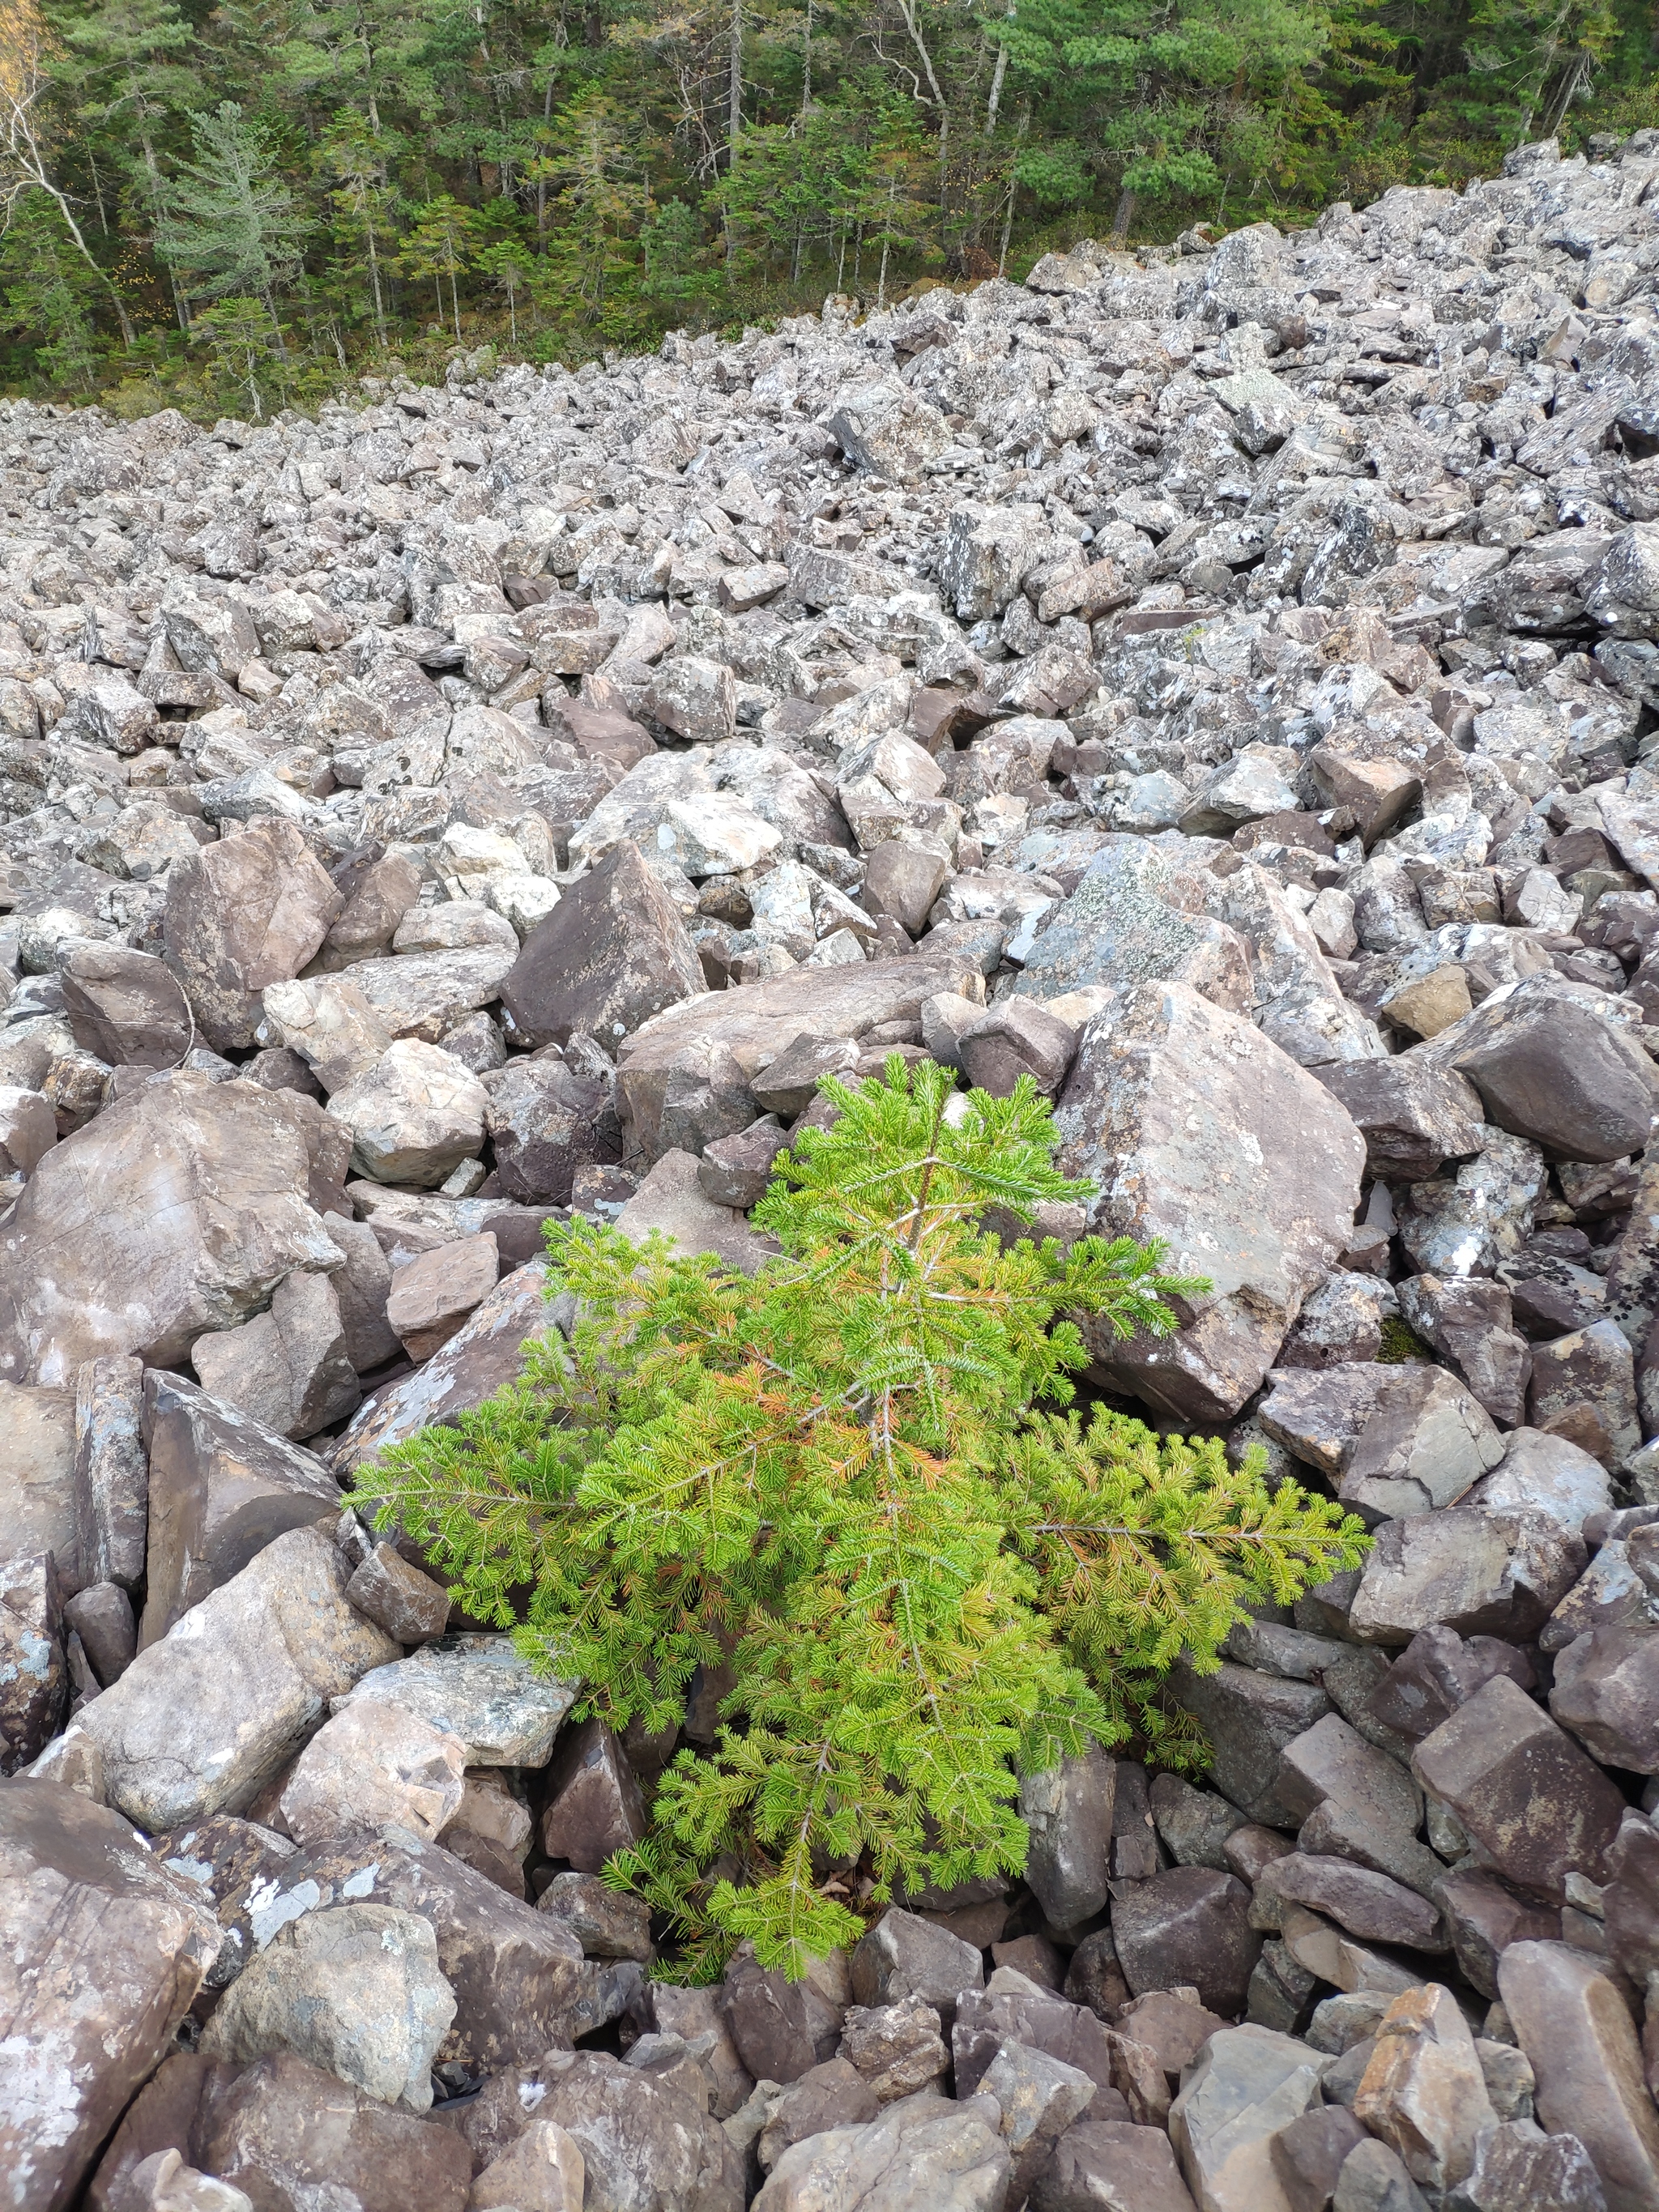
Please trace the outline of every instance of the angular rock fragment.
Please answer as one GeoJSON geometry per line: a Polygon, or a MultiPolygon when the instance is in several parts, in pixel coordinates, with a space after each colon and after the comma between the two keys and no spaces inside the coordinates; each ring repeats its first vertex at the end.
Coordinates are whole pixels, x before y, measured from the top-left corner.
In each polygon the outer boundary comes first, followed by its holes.
{"type": "Polygon", "coordinates": [[[417,1653],[365,1672],[341,1698],[341,1708],[386,1703],[460,1739],[469,1766],[544,1766],[561,1724],[576,1696],[576,1686],[538,1676],[507,1635],[466,1632],[428,1644],[417,1653]]]}
{"type": "Polygon", "coordinates": [[[293,823],[270,820],[221,840],[169,870],[164,927],[167,963],[185,987],[202,1039],[216,1049],[252,1044],[264,986],[295,977],[316,953],[344,902],[293,823]]]}
{"type": "Polygon", "coordinates": [[[183,1073],[155,1078],[128,1103],[76,1131],[43,1158],[0,1231],[0,1375],[66,1385],[82,1360],[137,1352],[151,1365],[178,1365],[204,1330],[233,1327],[267,1302],[276,1285],[297,1268],[327,1272],[341,1263],[321,1209],[337,1201],[348,1158],[346,1133],[307,1098],[183,1073]]]}
{"type": "Polygon", "coordinates": [[[1565,1899],[1566,1875],[1575,1870],[1599,1881],[1620,1823],[1624,1802],[1616,1787],[1514,1681],[1501,1674],[1490,1680],[1417,1747],[1412,1767],[1425,1788],[1452,1809],[1495,1870],[1523,1891],[1558,1903],[1565,1899]]]}
{"type": "Polygon", "coordinates": [[[236,1408],[161,1370],[152,1369],[144,1379],[143,1421],[149,1462],[146,1601],[138,1632],[142,1647],[157,1643],[188,1610],[241,1571],[258,1553],[288,1530],[332,1522],[340,1511],[340,1488],[319,1460],[236,1408]]]}
{"type": "Polygon", "coordinates": [[[9,2033],[0,2060],[0,2143],[12,2200],[26,2212],[58,2212],[74,2202],[95,2157],[129,2100],[164,2057],[219,1948],[219,1932],[201,1893],[153,1861],[122,1817],[54,1783],[0,1781],[0,1923],[5,1929],[0,1980],[9,2033]]]}
{"type": "Polygon", "coordinates": [[[455,2013],[455,1996],[438,1968],[436,1943],[429,1922],[418,1916],[365,1901],[308,1913],[283,1930],[252,1960],[217,2006],[202,2041],[204,2056],[242,2063],[276,2051],[292,2052],[390,2104],[419,2113],[429,2109],[432,2099],[431,2065],[455,2013]]]}
{"type": "Polygon", "coordinates": [[[206,1813],[243,1810],[322,1722],[328,1703],[366,1672],[396,1657],[398,1646],[347,1603],[345,1565],[328,1537],[305,1526],[279,1535],[135,1660],[116,1684],[82,1708],[73,1726],[98,1750],[110,1802],[149,1831],[172,1829],[206,1813]]]}
{"type": "Polygon", "coordinates": [[[703,989],[701,962],[676,910],[633,845],[621,843],[536,927],[501,989],[502,1000],[520,1032],[536,1044],[566,1043],[574,1030],[586,1030],[608,1047],[638,1029],[651,1015],[703,989]]]}
{"type": "Polygon", "coordinates": [[[1103,1374],[1188,1418],[1229,1419],[1261,1382],[1304,1297],[1337,1258],[1352,1224],[1364,1155],[1360,1135],[1336,1101],[1260,1033],[1182,985],[1147,985],[1129,1001],[1120,1021],[1088,1029],[1056,1111],[1065,1171],[1104,1177],[1095,1222],[1103,1233],[1167,1237],[1175,1265],[1207,1276],[1212,1290],[1175,1301],[1184,1324],[1178,1334],[1125,1349],[1103,1339],[1092,1345],[1103,1374]]]}

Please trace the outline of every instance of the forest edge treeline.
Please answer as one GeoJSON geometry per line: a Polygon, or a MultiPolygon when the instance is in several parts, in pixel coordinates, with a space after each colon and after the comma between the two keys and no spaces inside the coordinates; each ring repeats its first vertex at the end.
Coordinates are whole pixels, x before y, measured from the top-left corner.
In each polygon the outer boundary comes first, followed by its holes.
{"type": "Polygon", "coordinates": [[[101,401],[132,416],[173,404],[200,415],[314,401],[350,375],[390,364],[432,375],[457,345],[549,361],[648,347],[669,327],[725,328],[816,307],[828,292],[887,301],[919,283],[1021,274],[1041,251],[1091,235],[1137,243],[1262,219],[1296,223],[1333,199],[1364,204],[1400,181],[1460,185],[1525,141],[1558,132],[1569,148],[1659,122],[1659,32],[1648,0],[877,0],[856,9],[808,0],[5,0],[0,6],[0,285],[5,389],[101,401]]]}

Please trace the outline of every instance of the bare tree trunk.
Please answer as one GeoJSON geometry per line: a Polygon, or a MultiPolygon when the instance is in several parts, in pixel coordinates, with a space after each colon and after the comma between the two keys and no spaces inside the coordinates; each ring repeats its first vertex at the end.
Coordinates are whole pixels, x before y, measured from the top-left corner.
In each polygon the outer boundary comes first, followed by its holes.
{"type": "MultiPolygon", "coordinates": [[[[1017,177],[1011,166],[1004,222],[999,254],[998,277],[1005,276],[1011,243],[1018,187],[1017,177]]],[[[1029,128],[1030,107],[1029,100],[1023,102],[1016,133],[1017,142],[1024,140],[1029,128]]]]}
{"type": "Polygon", "coordinates": [[[1557,135],[1574,99],[1589,70],[1592,60],[1588,53],[1579,52],[1570,58],[1554,98],[1549,102],[1542,125],[1542,135],[1547,138],[1557,135]]]}
{"type": "Polygon", "coordinates": [[[1136,195],[1126,184],[1121,186],[1114,216],[1111,235],[1115,241],[1127,240],[1136,203],[1136,195]]]}
{"type": "Polygon", "coordinates": [[[729,31],[728,154],[728,173],[735,167],[738,142],[742,130],[741,99],[743,62],[743,33],[742,0],[732,0],[729,31]]]}

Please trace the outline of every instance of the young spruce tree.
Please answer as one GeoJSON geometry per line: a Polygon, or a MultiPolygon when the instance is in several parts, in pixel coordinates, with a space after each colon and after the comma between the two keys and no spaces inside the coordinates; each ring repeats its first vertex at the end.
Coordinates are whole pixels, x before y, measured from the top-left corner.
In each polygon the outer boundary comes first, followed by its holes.
{"type": "Polygon", "coordinates": [[[1246,1601],[1291,1597],[1360,1557],[1361,1524],[1290,1482],[1270,1492],[1259,1463],[1231,1469],[1219,1443],[1160,1438],[1123,1415],[1066,1410],[1085,1351],[1069,1313],[1100,1314],[1121,1334],[1173,1328],[1159,1249],[1100,1240],[1001,1243],[978,1225],[988,1209],[1029,1222],[1041,1204],[1087,1194],[1054,1170],[1051,1109],[1024,1079],[1010,1098],[954,1095],[949,1071],[892,1058],[881,1081],[822,1086],[840,1118],[802,1134],[753,1218],[781,1248],[750,1279],[579,1221],[550,1233],[550,1279],[565,1327],[532,1346],[523,1379],[461,1422],[398,1446],[373,1473],[373,1503],[429,1549],[469,1613],[512,1628],[539,1667],[585,1685],[579,1711],[655,1731],[678,1723],[695,1670],[726,1661],[735,1676],[713,1756],[681,1753],[656,1791],[653,1833],[609,1870],[675,1922],[688,1975],[712,1974],[738,1939],[792,1973],[863,1930],[854,1903],[1023,1867],[1028,1838],[1016,1807],[1020,1777],[1138,1729],[1171,1764],[1200,1750],[1160,1710],[1159,1680],[1182,1647],[1205,1668],[1246,1601]]]}

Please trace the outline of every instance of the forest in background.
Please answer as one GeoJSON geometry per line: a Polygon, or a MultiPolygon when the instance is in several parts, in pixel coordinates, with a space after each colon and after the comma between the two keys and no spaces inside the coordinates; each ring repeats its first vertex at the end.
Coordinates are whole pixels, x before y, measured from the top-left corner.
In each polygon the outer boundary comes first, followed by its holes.
{"type": "Polygon", "coordinates": [[[1299,222],[1334,199],[1362,204],[1398,182],[1452,184],[1497,170],[1510,147],[1557,132],[1569,147],[1659,123],[1659,27],[1653,0],[0,0],[0,389],[99,400],[130,415],[171,404],[210,416],[254,376],[275,404],[305,404],[358,374],[396,365],[429,377],[457,345],[540,360],[649,347],[667,327],[725,328],[816,307],[830,291],[890,301],[919,283],[1021,274],[1040,252],[1086,236],[1163,240],[1193,223],[1299,222]]]}

